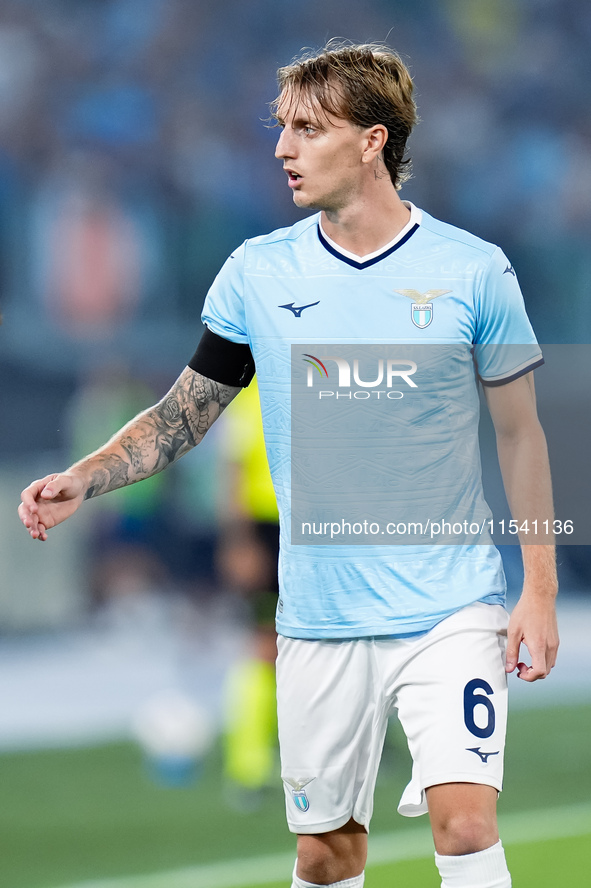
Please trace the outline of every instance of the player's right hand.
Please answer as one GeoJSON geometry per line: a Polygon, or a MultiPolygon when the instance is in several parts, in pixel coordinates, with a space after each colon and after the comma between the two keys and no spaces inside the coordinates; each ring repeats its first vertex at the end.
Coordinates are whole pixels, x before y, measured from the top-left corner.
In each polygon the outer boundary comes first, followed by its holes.
{"type": "Polygon", "coordinates": [[[22,491],[21,497],[22,501],[18,509],[19,517],[32,539],[37,539],[43,541],[47,540],[47,531],[58,524],[64,521],[76,511],[83,501],[86,490],[85,480],[79,474],[66,472],[59,474],[53,474],[35,481],[22,491]]]}

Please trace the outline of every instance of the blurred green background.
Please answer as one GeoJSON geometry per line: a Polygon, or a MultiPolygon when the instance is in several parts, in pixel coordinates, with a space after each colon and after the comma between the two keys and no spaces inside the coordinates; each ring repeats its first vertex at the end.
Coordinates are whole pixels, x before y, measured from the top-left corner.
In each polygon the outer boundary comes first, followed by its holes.
{"type": "MultiPolygon", "coordinates": [[[[237,812],[225,803],[219,756],[215,750],[208,756],[200,779],[184,788],[163,787],[150,779],[137,747],[121,743],[92,748],[6,754],[0,757],[3,804],[0,812],[3,883],[12,888],[60,888],[100,877],[104,878],[172,871],[199,864],[223,862],[282,851],[293,853],[294,842],[284,823],[282,788],[270,789],[256,810],[237,812]]],[[[591,869],[591,828],[589,734],[591,727],[591,705],[557,706],[550,709],[516,711],[511,722],[506,768],[506,786],[499,805],[501,821],[505,815],[549,809],[549,813],[571,806],[584,805],[583,836],[575,835],[571,844],[581,846],[578,856],[565,857],[560,841],[556,844],[557,868],[564,882],[583,886],[591,869]]],[[[404,833],[415,835],[418,825],[426,827],[426,821],[397,816],[395,807],[411,772],[405,740],[397,722],[392,724],[378,781],[372,837],[394,831],[393,852],[405,847],[404,833]]],[[[438,884],[432,858],[425,864],[399,864],[383,868],[388,873],[410,865],[429,875],[423,884],[438,884]]],[[[525,888],[540,884],[540,871],[531,863],[514,883],[525,888]]],[[[515,830],[507,831],[508,856],[521,861],[523,850],[511,851],[515,830]]],[[[367,886],[380,886],[378,867],[369,871],[367,886]]],[[[176,885],[175,880],[163,879],[162,884],[176,885]]],[[[283,884],[287,884],[290,870],[286,869],[283,884]]],[[[537,841],[547,843],[546,833],[537,841]]]]}

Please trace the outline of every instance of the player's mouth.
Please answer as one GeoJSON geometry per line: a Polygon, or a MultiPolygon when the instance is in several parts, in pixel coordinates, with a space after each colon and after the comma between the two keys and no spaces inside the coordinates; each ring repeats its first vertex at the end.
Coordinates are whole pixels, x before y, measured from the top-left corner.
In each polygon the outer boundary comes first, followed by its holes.
{"type": "Polygon", "coordinates": [[[298,185],[302,178],[299,174],[294,171],[290,169],[284,169],[288,177],[288,185],[292,188],[298,185]]]}

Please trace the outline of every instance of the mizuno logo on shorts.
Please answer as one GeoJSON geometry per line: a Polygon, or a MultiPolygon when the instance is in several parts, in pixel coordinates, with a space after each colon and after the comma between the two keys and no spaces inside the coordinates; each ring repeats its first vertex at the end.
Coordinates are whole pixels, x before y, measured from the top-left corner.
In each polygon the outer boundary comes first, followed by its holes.
{"type": "Polygon", "coordinates": [[[467,748],[467,751],[473,752],[480,757],[483,763],[488,764],[488,758],[495,755],[499,755],[499,751],[484,752],[479,748],[467,748]]]}

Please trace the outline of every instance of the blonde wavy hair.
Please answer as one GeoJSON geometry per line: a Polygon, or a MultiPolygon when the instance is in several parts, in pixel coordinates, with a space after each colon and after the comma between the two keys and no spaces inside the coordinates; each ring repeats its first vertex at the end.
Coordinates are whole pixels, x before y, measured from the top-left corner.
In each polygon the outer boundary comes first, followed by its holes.
{"type": "Polygon", "coordinates": [[[363,128],[380,124],[388,129],[388,138],[383,151],[383,162],[397,190],[411,177],[411,159],[405,157],[407,141],[414,126],[418,121],[417,109],[413,97],[414,85],[408,70],[398,54],[385,45],[373,43],[355,44],[332,39],[319,53],[306,52],[276,73],[281,94],[271,103],[271,117],[276,120],[279,102],[287,94],[290,106],[303,101],[319,106],[323,111],[363,128]]]}

